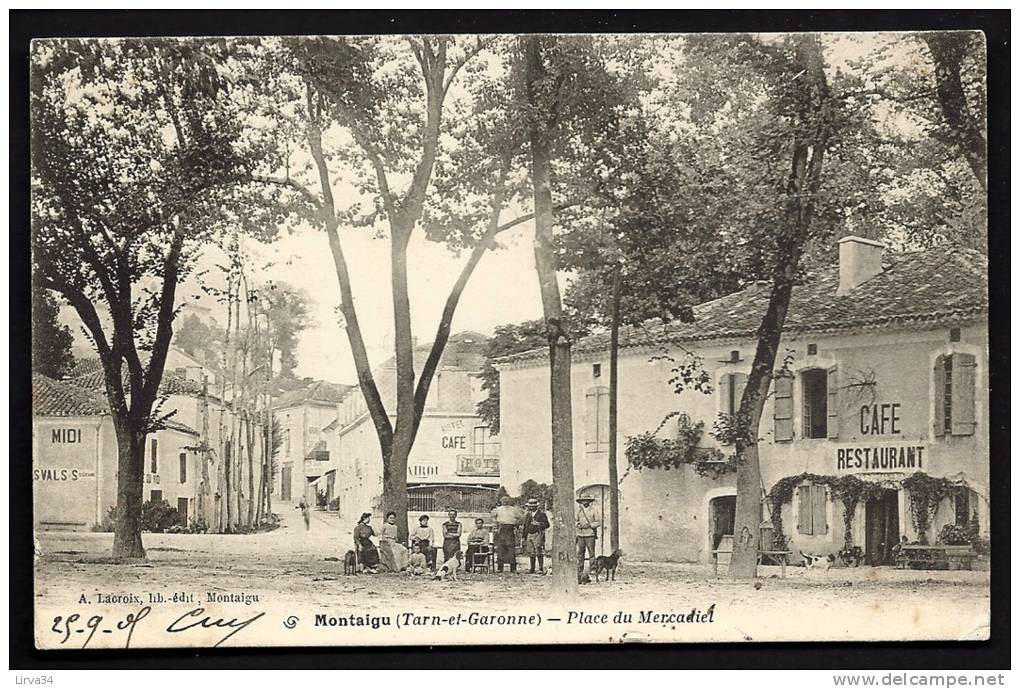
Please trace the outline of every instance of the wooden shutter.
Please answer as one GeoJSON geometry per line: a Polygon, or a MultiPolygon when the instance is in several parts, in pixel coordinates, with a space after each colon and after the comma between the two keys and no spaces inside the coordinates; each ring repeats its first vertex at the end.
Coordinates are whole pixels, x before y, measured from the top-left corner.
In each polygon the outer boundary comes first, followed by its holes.
{"type": "Polygon", "coordinates": [[[597,449],[600,451],[607,451],[609,443],[609,393],[608,388],[600,386],[597,390],[597,449]]]}
{"type": "Polygon", "coordinates": [[[779,443],[793,440],[793,381],[791,375],[780,375],[774,378],[774,390],[775,394],[774,407],[774,440],[779,443]]]}
{"type": "Polygon", "coordinates": [[[743,373],[735,373],[733,376],[733,387],[734,412],[739,411],[739,409],[743,395],[747,382],[747,375],[743,373]]]}
{"type": "Polygon", "coordinates": [[[798,533],[810,535],[812,532],[812,499],[811,490],[812,486],[808,485],[798,486],[798,498],[797,525],[798,533]]]}
{"type": "Polygon", "coordinates": [[[837,366],[831,366],[827,372],[827,437],[830,439],[835,439],[839,437],[839,399],[838,370],[837,366]]]}
{"type": "Polygon", "coordinates": [[[586,451],[594,451],[597,441],[597,388],[590,388],[586,393],[585,397],[584,418],[584,432],[586,451]]]}
{"type": "Polygon", "coordinates": [[[828,532],[826,513],[826,489],[825,485],[816,484],[811,486],[812,500],[811,513],[812,511],[812,533],[815,535],[824,535],[828,532]]]}
{"type": "Polygon", "coordinates": [[[730,404],[732,392],[731,375],[727,373],[722,376],[719,382],[718,392],[719,396],[719,409],[724,414],[731,414],[730,404]]]}
{"type": "Polygon", "coordinates": [[[956,352],[953,356],[953,362],[951,378],[952,387],[951,422],[953,435],[973,435],[976,421],[975,415],[976,361],[974,355],[956,352]]]}
{"type": "Polygon", "coordinates": [[[933,394],[934,402],[934,408],[933,429],[935,437],[943,437],[945,425],[944,416],[945,369],[945,356],[939,356],[936,360],[934,370],[933,394]]]}

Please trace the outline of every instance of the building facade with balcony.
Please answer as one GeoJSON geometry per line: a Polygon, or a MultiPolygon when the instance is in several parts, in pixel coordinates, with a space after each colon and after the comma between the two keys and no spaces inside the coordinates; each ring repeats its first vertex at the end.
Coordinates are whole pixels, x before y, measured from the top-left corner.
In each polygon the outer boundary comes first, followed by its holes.
{"type": "MultiPolygon", "coordinates": [[[[881,245],[851,236],[839,242],[840,263],[815,271],[795,287],[777,361],[782,373],[774,379],[759,428],[764,524],[772,539],[784,535],[789,549],[819,554],[836,553],[848,542],[862,547],[870,564],[890,563],[892,546],[902,538],[935,540],[945,524],[957,524],[987,536],[989,506],[987,262],[983,254],[958,247],[939,247],[915,253],[884,255],[881,245]],[[848,512],[834,489],[848,475],[865,481],[867,490],[848,512]]],[[[768,285],[755,285],[695,308],[695,322],[622,329],[619,362],[618,462],[621,545],[634,559],[708,561],[733,533],[736,496],[735,474],[698,459],[732,455],[732,448],[721,445],[711,436],[716,419],[737,409],[754,355],[757,328],[768,301],[768,285]],[[693,461],[668,470],[632,467],[627,457],[628,440],[650,432],[661,438],[679,438],[681,426],[702,430],[688,457],[693,461]],[[709,392],[674,391],[672,368],[692,355],[711,381],[709,392]]],[[[527,479],[551,481],[551,451],[548,362],[544,351],[537,350],[500,359],[502,465],[501,482],[510,492],[527,479]]],[[[575,342],[572,361],[575,489],[596,498],[596,510],[608,504],[608,336],[600,334],[575,342]]]]}
{"type": "MultiPolygon", "coordinates": [[[[476,512],[490,503],[499,485],[501,448],[499,438],[490,434],[488,426],[476,415],[476,406],[483,396],[479,374],[484,364],[485,336],[472,332],[463,332],[451,336],[431,386],[420,427],[408,461],[407,474],[409,510],[415,526],[420,513],[441,513],[453,503],[464,512],[476,512]]],[[[336,422],[325,430],[330,462],[336,472],[332,489],[343,523],[353,523],[363,511],[380,511],[383,486],[381,454],[377,436],[360,390],[356,390],[339,405],[336,422]]],[[[379,366],[373,373],[387,410],[394,411],[396,406],[395,368],[392,360],[379,366]]],[[[430,345],[415,347],[416,371],[428,355],[430,345]]]]}

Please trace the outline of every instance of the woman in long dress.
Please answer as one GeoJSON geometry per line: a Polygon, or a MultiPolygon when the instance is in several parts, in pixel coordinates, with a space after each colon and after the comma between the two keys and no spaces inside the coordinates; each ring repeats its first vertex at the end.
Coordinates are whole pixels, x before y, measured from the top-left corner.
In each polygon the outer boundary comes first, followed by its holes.
{"type": "Polygon", "coordinates": [[[362,514],[353,532],[353,537],[359,563],[367,573],[376,573],[380,563],[379,552],[371,540],[375,532],[369,524],[372,514],[367,512],[362,514]]]}
{"type": "Polygon", "coordinates": [[[391,572],[401,572],[407,568],[409,557],[408,550],[399,541],[399,536],[395,512],[388,512],[379,534],[379,556],[384,569],[391,572]]]}

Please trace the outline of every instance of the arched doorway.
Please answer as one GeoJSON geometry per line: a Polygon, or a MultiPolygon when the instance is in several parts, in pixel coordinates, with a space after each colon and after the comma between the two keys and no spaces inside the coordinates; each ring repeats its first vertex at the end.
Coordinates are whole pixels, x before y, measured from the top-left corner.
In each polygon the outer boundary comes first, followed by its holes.
{"type": "Polygon", "coordinates": [[[591,517],[603,523],[597,532],[596,549],[601,556],[610,553],[611,534],[611,526],[609,522],[609,506],[610,500],[608,484],[591,484],[580,488],[576,492],[576,498],[589,497],[595,500],[589,512],[591,517]]]}
{"type": "Polygon", "coordinates": [[[712,498],[709,502],[709,542],[712,551],[720,549],[720,545],[728,536],[731,541],[734,533],[736,500],[736,495],[722,495],[712,498]]]}

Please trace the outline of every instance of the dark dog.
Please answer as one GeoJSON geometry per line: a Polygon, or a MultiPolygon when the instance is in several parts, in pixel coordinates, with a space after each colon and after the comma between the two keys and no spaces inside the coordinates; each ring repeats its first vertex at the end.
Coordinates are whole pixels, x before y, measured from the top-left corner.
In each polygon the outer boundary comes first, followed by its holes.
{"type": "Polygon", "coordinates": [[[356,553],[352,550],[348,550],[344,557],[344,574],[348,576],[351,575],[357,575],[357,558],[356,553]]]}
{"type": "Polygon", "coordinates": [[[861,546],[853,546],[851,547],[845,547],[839,551],[838,555],[839,559],[845,567],[859,567],[865,556],[861,546]]]}
{"type": "Polygon", "coordinates": [[[591,583],[591,579],[588,573],[582,570],[578,572],[578,584],[580,585],[587,584],[591,583]]]}
{"type": "Polygon", "coordinates": [[[619,562],[623,555],[623,550],[617,549],[609,556],[597,556],[594,561],[593,570],[595,581],[599,581],[601,572],[605,572],[608,583],[611,574],[614,582],[615,580],[615,575],[619,562]]]}

